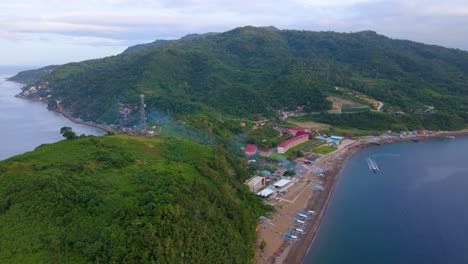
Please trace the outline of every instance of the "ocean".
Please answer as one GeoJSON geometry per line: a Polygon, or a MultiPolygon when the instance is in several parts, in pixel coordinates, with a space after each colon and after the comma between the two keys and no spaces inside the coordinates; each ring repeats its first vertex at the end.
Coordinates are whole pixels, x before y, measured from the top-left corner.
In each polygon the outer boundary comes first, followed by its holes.
{"type": "Polygon", "coordinates": [[[64,139],[59,131],[61,127],[67,126],[72,127],[73,131],[79,135],[83,134],[92,135],[103,135],[104,131],[91,127],[74,123],[57,113],[52,111],[47,110],[46,105],[39,102],[34,102],[13,97],[20,92],[22,85],[17,83],[6,81],[5,78],[10,77],[20,70],[28,69],[21,67],[9,67],[1,66],[0,71],[0,160],[32,150],[42,144],[55,142],[64,139]]]}
{"type": "Polygon", "coordinates": [[[416,143],[411,141],[371,147],[361,151],[351,158],[343,170],[336,185],[317,235],[302,263],[332,264],[353,263],[367,264],[424,263],[468,263],[468,136],[454,139],[435,139],[416,143]],[[369,169],[368,158],[375,161],[380,169],[379,173],[374,173],[369,169]]]}

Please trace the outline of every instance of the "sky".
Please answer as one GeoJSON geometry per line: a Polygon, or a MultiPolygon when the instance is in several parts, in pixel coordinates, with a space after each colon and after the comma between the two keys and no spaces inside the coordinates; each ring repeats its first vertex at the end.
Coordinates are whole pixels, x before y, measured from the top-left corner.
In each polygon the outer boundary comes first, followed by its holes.
{"type": "Polygon", "coordinates": [[[468,0],[462,0],[292,0],[288,1],[256,0],[158,0],[84,0],[74,1],[52,0],[0,0],[0,65],[42,65],[57,64],[115,55],[123,51],[126,47],[137,44],[151,42],[157,39],[175,39],[191,33],[222,32],[241,26],[274,26],[280,29],[293,29],[319,31],[353,32],[365,30],[372,30],[392,38],[407,39],[420,42],[468,50],[468,0]]]}

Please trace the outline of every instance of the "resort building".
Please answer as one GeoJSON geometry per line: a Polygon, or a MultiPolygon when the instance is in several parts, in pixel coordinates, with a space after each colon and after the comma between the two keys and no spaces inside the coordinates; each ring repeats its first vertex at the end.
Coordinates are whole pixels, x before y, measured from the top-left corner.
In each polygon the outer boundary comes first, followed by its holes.
{"type": "Polygon", "coordinates": [[[254,192],[255,193],[262,189],[265,185],[265,177],[255,176],[246,181],[245,184],[249,187],[250,191],[254,192]]]}
{"type": "Polygon", "coordinates": [[[278,153],[284,153],[293,147],[308,141],[309,139],[309,134],[301,134],[301,135],[294,137],[283,142],[278,145],[277,150],[278,153]]]}

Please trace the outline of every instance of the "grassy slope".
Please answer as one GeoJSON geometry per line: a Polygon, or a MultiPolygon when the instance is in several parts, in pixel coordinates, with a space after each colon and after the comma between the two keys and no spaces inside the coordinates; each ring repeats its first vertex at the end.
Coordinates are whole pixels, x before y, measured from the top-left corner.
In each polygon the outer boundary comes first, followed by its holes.
{"type": "Polygon", "coordinates": [[[234,173],[238,169],[218,150],[185,141],[170,139],[151,139],[122,136],[108,136],[97,138],[83,138],[41,146],[34,151],[0,162],[0,262],[30,263],[71,262],[125,262],[129,263],[146,262],[169,263],[247,263],[252,261],[256,221],[263,210],[256,199],[239,182],[234,173]]]}

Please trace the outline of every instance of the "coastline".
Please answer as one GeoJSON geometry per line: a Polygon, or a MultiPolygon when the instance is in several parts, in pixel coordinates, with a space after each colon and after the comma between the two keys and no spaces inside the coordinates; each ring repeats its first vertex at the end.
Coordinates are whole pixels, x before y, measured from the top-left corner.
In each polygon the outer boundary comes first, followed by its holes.
{"type": "Polygon", "coordinates": [[[329,201],[333,194],[336,182],[339,180],[341,174],[349,159],[362,149],[375,145],[388,144],[405,141],[416,140],[420,141],[441,138],[445,138],[449,136],[468,136],[468,129],[456,131],[441,131],[428,135],[408,136],[403,138],[386,136],[368,137],[360,138],[338,150],[323,157],[313,165],[328,168],[323,172],[326,176],[322,184],[325,188],[324,192],[312,191],[309,187],[311,181],[317,181],[316,175],[312,173],[307,173],[306,180],[298,189],[292,191],[297,191],[292,196],[297,195],[293,202],[286,205],[282,204],[273,215],[268,217],[272,219],[270,225],[262,226],[258,233],[259,241],[264,240],[266,243],[266,247],[263,251],[257,250],[255,263],[302,263],[303,259],[312,248],[312,244],[320,227],[323,217],[326,213],[329,201]],[[281,237],[281,233],[287,233],[290,222],[294,217],[294,212],[302,208],[306,208],[310,210],[314,210],[318,213],[305,228],[306,233],[300,237],[300,240],[292,244],[286,243],[281,237]]]}
{"type": "MultiPolygon", "coordinates": [[[[53,111],[60,114],[72,122],[76,124],[79,124],[88,126],[96,128],[104,131],[105,132],[115,132],[115,129],[107,125],[92,122],[88,121],[84,121],[78,118],[73,117],[72,114],[64,110],[56,109],[50,109],[44,101],[31,98],[23,96],[20,94],[16,94],[15,97],[17,98],[41,103],[46,104],[46,108],[51,111],[53,111]]],[[[24,88],[27,84],[12,80],[11,81],[12,76],[8,78],[3,78],[7,81],[16,83],[22,85],[20,89],[24,88]]]]}
{"type": "Polygon", "coordinates": [[[72,122],[76,124],[79,124],[88,126],[96,128],[104,131],[105,132],[115,132],[115,130],[110,127],[110,126],[102,124],[100,124],[88,121],[84,121],[78,118],[73,117],[72,114],[64,110],[56,109],[52,109],[48,108],[45,102],[40,100],[36,100],[32,98],[25,97],[18,94],[14,96],[17,98],[45,104],[47,109],[51,111],[53,111],[60,114],[72,122]]]}

